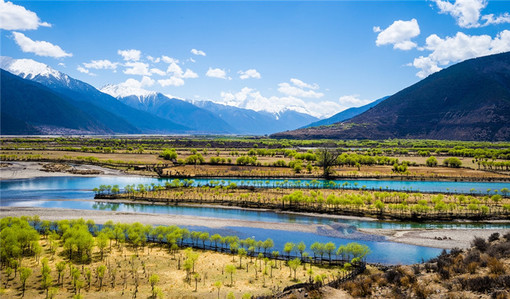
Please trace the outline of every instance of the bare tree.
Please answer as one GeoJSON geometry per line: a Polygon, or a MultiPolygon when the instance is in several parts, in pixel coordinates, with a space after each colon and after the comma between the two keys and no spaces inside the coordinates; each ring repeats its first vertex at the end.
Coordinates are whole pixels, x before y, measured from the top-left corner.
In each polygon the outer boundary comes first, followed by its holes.
{"type": "Polygon", "coordinates": [[[334,172],[332,168],[333,166],[337,164],[337,160],[339,155],[340,155],[340,151],[338,149],[326,148],[321,148],[317,150],[317,157],[318,165],[322,167],[323,171],[323,175],[325,178],[329,178],[334,172]]]}

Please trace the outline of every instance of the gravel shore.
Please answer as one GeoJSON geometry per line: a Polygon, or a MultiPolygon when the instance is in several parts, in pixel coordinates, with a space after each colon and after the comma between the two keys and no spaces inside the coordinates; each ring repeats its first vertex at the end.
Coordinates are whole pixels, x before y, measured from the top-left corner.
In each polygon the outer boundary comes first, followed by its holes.
{"type": "Polygon", "coordinates": [[[471,241],[476,237],[481,237],[487,239],[492,234],[496,232],[503,234],[510,232],[510,229],[410,229],[406,230],[398,229],[359,229],[359,231],[369,234],[384,236],[390,241],[421,246],[449,249],[456,248],[470,248],[471,241]]]}
{"type": "Polygon", "coordinates": [[[51,172],[43,171],[43,165],[49,162],[2,162],[2,167],[0,167],[0,180],[19,179],[23,179],[41,177],[75,176],[105,176],[128,175],[121,171],[92,165],[73,165],[74,169],[82,171],[93,170],[98,171],[101,173],[89,175],[83,174],[77,174],[66,172],[51,172]]]}

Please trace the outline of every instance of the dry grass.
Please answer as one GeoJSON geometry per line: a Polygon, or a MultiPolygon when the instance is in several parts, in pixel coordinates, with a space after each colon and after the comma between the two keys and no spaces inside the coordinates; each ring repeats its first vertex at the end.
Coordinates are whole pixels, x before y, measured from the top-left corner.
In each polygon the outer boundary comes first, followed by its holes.
{"type": "MultiPolygon", "coordinates": [[[[108,269],[104,278],[102,290],[99,292],[99,283],[93,270],[91,286],[89,290],[86,281],[80,293],[86,298],[129,298],[133,296],[135,289],[135,277],[138,277],[139,285],[137,298],[147,298],[151,296],[151,287],[148,280],[152,274],[158,274],[160,279],[156,286],[160,288],[165,298],[218,298],[218,290],[214,285],[216,281],[221,281],[220,298],[225,298],[228,293],[233,292],[237,299],[247,292],[253,295],[269,295],[276,291],[281,290],[286,286],[305,281],[309,278],[301,265],[297,272],[297,281],[289,277],[290,271],[283,261],[277,261],[270,278],[270,264],[268,263],[267,275],[263,275],[264,265],[262,260],[262,272],[258,271],[255,277],[255,267],[260,265],[259,260],[244,257],[242,263],[242,268],[239,268],[239,258],[231,255],[207,251],[198,251],[199,257],[195,266],[195,272],[200,275],[195,292],[195,281],[192,274],[191,282],[186,280],[186,272],[183,268],[183,261],[186,255],[184,250],[180,250],[175,254],[170,254],[167,249],[163,249],[158,246],[148,247],[136,257],[135,253],[129,248],[118,249],[115,245],[104,261],[100,261],[99,253],[95,252],[93,262],[83,265],[74,265],[84,274],[87,268],[94,270],[101,264],[106,265],[108,269]],[[228,264],[235,264],[237,269],[233,277],[233,285],[230,285],[230,276],[223,271],[228,264]],[[181,270],[177,269],[180,262],[181,270]]],[[[54,256],[50,255],[46,241],[40,240],[41,244],[44,248],[42,257],[48,258],[54,285],[59,289],[55,298],[71,298],[74,294],[68,265],[64,271],[63,285],[56,285],[57,276],[56,263],[66,259],[60,248],[54,256]]],[[[24,298],[45,298],[45,292],[41,287],[41,262],[31,257],[23,259],[22,266],[31,268],[33,272],[27,282],[27,289],[24,298]]],[[[11,275],[7,289],[1,289],[0,294],[2,298],[19,298],[21,294],[21,285],[18,278],[11,275]]],[[[337,269],[313,266],[314,275],[324,274],[331,279],[337,274],[337,269]]],[[[4,268],[1,276],[0,283],[1,287],[5,287],[6,277],[4,268]]],[[[311,267],[307,263],[306,267],[307,271],[311,267]]],[[[85,281],[85,277],[82,275],[80,279],[85,281]]]]}

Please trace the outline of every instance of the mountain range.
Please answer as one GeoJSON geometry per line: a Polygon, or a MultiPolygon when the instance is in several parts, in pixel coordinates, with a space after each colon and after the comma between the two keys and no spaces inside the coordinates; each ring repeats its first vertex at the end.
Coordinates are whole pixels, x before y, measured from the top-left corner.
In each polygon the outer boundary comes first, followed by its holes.
{"type": "Polygon", "coordinates": [[[381,98],[363,106],[357,107],[349,108],[338,113],[328,118],[317,121],[307,125],[302,128],[324,126],[331,125],[335,123],[341,122],[347,120],[364,112],[377,105],[381,102],[388,98],[388,96],[381,98]]]}
{"type": "Polygon", "coordinates": [[[446,68],[395,94],[363,113],[344,121],[327,126],[313,127],[278,133],[271,136],[277,138],[307,138],[354,139],[376,139],[399,138],[473,140],[510,141],[510,52],[499,54],[471,59],[446,68]]]}
{"type": "Polygon", "coordinates": [[[13,59],[2,56],[0,63],[2,69],[2,121],[1,134],[177,134],[244,134],[257,135],[274,133],[282,130],[298,128],[318,119],[312,116],[289,110],[276,114],[245,109],[207,102],[202,102],[196,105],[185,100],[169,97],[160,93],[127,89],[120,85],[109,85],[99,90],[89,84],[73,78],[46,65],[30,59],[13,59]]]}

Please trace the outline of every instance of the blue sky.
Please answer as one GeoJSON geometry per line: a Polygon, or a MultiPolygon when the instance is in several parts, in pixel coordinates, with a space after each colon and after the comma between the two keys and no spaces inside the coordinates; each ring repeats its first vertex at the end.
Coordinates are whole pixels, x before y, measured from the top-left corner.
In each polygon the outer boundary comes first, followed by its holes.
{"type": "Polygon", "coordinates": [[[510,50],[510,2],[474,0],[430,1],[345,1],[309,2],[299,1],[225,2],[123,1],[108,2],[56,1],[24,1],[0,2],[1,55],[36,60],[100,88],[107,84],[117,84],[130,90],[148,90],[193,100],[209,100],[256,110],[279,111],[286,108],[308,112],[320,117],[328,116],[352,106],[359,106],[407,87],[433,72],[466,59],[510,50]]]}

